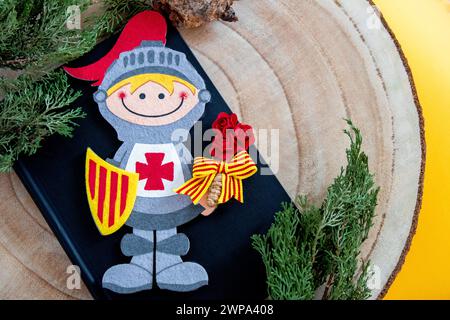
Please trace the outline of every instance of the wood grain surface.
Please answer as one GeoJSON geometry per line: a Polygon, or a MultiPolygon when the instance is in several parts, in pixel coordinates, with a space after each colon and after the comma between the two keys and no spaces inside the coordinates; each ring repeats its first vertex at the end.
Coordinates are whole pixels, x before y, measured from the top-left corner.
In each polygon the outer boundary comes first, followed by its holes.
{"type": "MultiPolygon", "coordinates": [[[[364,137],[364,149],[369,156],[370,166],[381,189],[375,222],[369,238],[364,245],[362,257],[374,263],[373,299],[383,295],[402,263],[414,231],[420,204],[424,157],[423,129],[419,105],[407,64],[393,36],[379,18],[370,3],[365,0],[334,1],[330,0],[261,0],[257,1],[243,0],[236,3],[235,7],[240,20],[236,23],[215,22],[198,29],[181,31],[183,36],[229,105],[244,122],[250,123],[257,129],[275,130],[280,138],[269,144],[274,148],[265,148],[265,132],[258,131],[258,147],[290,195],[305,194],[318,204],[323,199],[327,187],[345,163],[345,150],[349,142],[342,132],[346,126],[343,118],[350,118],[361,130],[364,137]]],[[[12,173],[0,175],[0,212],[2,219],[0,226],[0,298],[90,299],[90,295],[84,287],[78,290],[69,290],[66,285],[67,271],[70,262],[16,175],[12,173]]]]}

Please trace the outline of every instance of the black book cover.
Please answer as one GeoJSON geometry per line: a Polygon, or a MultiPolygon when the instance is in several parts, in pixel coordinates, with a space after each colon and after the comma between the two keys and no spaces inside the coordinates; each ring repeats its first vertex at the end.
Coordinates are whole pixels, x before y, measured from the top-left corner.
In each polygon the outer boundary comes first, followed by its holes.
{"type": "MultiPolygon", "coordinates": [[[[241,204],[234,200],[222,205],[211,215],[207,217],[200,216],[177,229],[186,234],[190,240],[190,251],[182,260],[197,262],[204,266],[209,275],[209,284],[195,291],[182,293],[157,289],[126,295],[118,295],[102,288],[101,282],[104,272],[113,265],[120,263],[128,263],[131,258],[123,256],[120,250],[120,241],[123,235],[130,232],[131,228],[124,226],[117,232],[109,236],[101,236],[92,220],[86,196],[84,177],[86,149],[90,147],[104,159],[112,157],[120,145],[114,130],[101,116],[92,96],[96,89],[84,81],[70,79],[73,88],[84,94],[74,104],[82,107],[87,116],[78,122],[80,126],[75,129],[73,138],[69,139],[58,136],[53,136],[46,140],[37,154],[30,157],[23,157],[15,164],[15,170],[34,200],[72,262],[80,267],[82,278],[95,299],[151,299],[156,300],[237,299],[262,299],[266,298],[265,271],[260,255],[251,247],[251,235],[266,232],[273,220],[274,213],[280,209],[281,202],[291,201],[274,175],[260,175],[261,171],[244,181],[244,191],[245,203],[241,204]]],[[[212,100],[207,104],[203,119],[203,129],[208,129],[219,112],[231,112],[229,108],[175,28],[169,27],[167,38],[167,47],[184,52],[205,81],[207,89],[211,92],[212,100]]],[[[114,44],[118,36],[114,36],[97,45],[90,53],[69,65],[73,67],[83,66],[99,60],[114,44]]],[[[257,167],[266,166],[259,156],[257,167]]]]}

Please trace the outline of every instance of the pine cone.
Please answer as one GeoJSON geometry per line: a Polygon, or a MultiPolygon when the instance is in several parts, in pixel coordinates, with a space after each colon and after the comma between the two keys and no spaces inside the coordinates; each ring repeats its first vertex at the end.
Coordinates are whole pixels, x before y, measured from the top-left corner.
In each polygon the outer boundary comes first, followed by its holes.
{"type": "Polygon", "coordinates": [[[233,9],[232,6],[234,0],[153,0],[153,8],[168,14],[169,18],[175,26],[190,28],[197,27],[207,22],[221,19],[225,21],[236,21],[237,18],[233,9]]]}
{"type": "Polygon", "coordinates": [[[209,189],[209,193],[207,199],[207,205],[210,207],[215,207],[218,205],[218,201],[221,193],[222,187],[222,174],[217,174],[214,179],[209,189]]]}

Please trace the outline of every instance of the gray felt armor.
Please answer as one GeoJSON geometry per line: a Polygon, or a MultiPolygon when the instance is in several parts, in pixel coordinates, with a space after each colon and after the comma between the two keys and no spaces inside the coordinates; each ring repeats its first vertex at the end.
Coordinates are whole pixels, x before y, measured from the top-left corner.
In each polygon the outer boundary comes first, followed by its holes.
{"type": "MultiPolygon", "coordinates": [[[[191,177],[191,155],[181,142],[175,144],[172,140],[172,133],[178,129],[190,130],[194,124],[204,113],[205,105],[210,99],[210,95],[201,76],[187,60],[184,54],[167,48],[160,42],[143,41],[139,47],[127,52],[123,52],[115,62],[108,68],[103,81],[94,95],[94,100],[98,103],[100,114],[117,130],[118,138],[123,143],[109,162],[125,170],[136,145],[143,145],[157,148],[159,146],[176,150],[185,181],[191,177]],[[147,73],[158,73],[172,75],[183,79],[191,83],[198,89],[199,102],[185,117],[171,124],[159,126],[142,126],[128,122],[114,115],[106,106],[107,90],[115,84],[132,76],[147,73]]],[[[193,204],[189,197],[177,194],[156,197],[140,196],[138,192],[134,208],[126,224],[133,228],[133,233],[125,235],[120,245],[123,255],[132,257],[130,263],[113,266],[105,272],[103,279],[103,287],[119,293],[130,293],[151,289],[155,282],[159,288],[177,291],[189,291],[194,290],[208,283],[208,276],[204,268],[197,263],[183,262],[180,257],[189,251],[189,241],[185,234],[177,234],[176,227],[193,219],[203,211],[203,207],[193,204]]]]}

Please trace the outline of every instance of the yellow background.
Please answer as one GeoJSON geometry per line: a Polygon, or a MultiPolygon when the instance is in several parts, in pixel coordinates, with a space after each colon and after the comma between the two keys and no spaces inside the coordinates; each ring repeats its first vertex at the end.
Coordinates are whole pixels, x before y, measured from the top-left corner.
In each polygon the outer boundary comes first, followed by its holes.
{"type": "Polygon", "coordinates": [[[427,146],[427,153],[423,201],[417,231],[402,269],[386,296],[387,299],[450,299],[450,0],[374,0],[399,41],[411,67],[425,119],[425,134],[427,146]]]}

